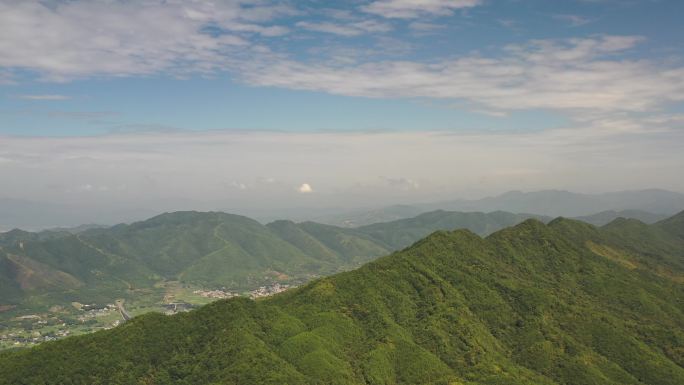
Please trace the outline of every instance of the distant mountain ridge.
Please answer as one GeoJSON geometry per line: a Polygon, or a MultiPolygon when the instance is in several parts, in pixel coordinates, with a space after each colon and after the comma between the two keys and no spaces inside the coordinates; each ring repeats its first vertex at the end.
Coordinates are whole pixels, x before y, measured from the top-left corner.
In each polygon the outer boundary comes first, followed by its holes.
{"type": "Polygon", "coordinates": [[[571,217],[587,215],[607,210],[640,210],[652,213],[673,215],[681,211],[684,206],[684,194],[656,189],[615,192],[596,194],[585,194],[559,190],[549,190],[530,192],[511,191],[498,196],[472,201],[461,201],[443,202],[443,206],[448,209],[464,211],[469,210],[480,211],[485,208],[489,210],[502,210],[512,212],[527,212],[541,215],[571,217]]]}
{"type": "Polygon", "coordinates": [[[596,194],[585,194],[559,190],[546,190],[530,192],[510,191],[497,196],[471,200],[464,199],[420,204],[389,206],[365,211],[361,210],[339,214],[319,217],[316,221],[346,227],[357,227],[382,222],[386,222],[415,216],[422,213],[438,210],[469,212],[483,212],[504,211],[514,213],[524,213],[550,217],[579,217],[597,225],[608,223],[610,218],[602,218],[595,213],[605,212],[601,216],[610,217],[612,212],[616,212],[615,216],[633,217],[648,222],[653,222],[675,214],[684,209],[684,194],[658,189],[650,189],[596,194]]]}
{"type": "MultiPolygon", "coordinates": [[[[588,216],[603,211],[626,211],[634,210],[670,217],[684,208],[684,194],[660,189],[648,189],[597,194],[585,194],[559,190],[546,190],[526,192],[511,191],[495,196],[478,199],[459,199],[434,202],[398,204],[386,206],[351,209],[342,209],[338,207],[317,208],[291,207],[276,209],[240,208],[225,209],[223,205],[203,205],[196,202],[179,203],[174,207],[153,210],[130,207],[109,207],[102,205],[79,206],[72,204],[61,204],[0,197],[0,233],[16,227],[35,231],[46,229],[68,229],[87,223],[107,225],[140,221],[166,211],[178,211],[188,207],[233,212],[256,219],[265,224],[278,219],[289,219],[297,222],[310,221],[343,227],[356,227],[413,217],[423,213],[437,210],[471,212],[482,212],[505,211],[519,214],[523,213],[553,217],[570,217],[588,216]]],[[[641,215],[636,219],[647,219],[641,215]]]]}
{"type": "Polygon", "coordinates": [[[656,214],[639,210],[622,210],[618,211],[612,210],[607,210],[594,214],[572,218],[578,220],[598,226],[602,226],[607,224],[618,218],[623,218],[636,219],[647,224],[652,224],[665,219],[669,217],[669,215],[663,214],[656,214]]]}
{"type": "Polygon", "coordinates": [[[444,230],[467,229],[481,236],[485,236],[506,227],[511,226],[532,218],[547,222],[552,218],[530,214],[515,214],[502,211],[497,211],[488,213],[476,212],[464,212],[437,210],[430,212],[424,213],[412,218],[402,219],[384,223],[378,223],[356,228],[357,230],[383,242],[395,251],[409,246],[418,240],[435,231],[444,230]]]}
{"type": "Polygon", "coordinates": [[[103,383],[130,384],[324,384],[347,385],[376,384],[562,385],[680,385],[684,381],[684,212],[650,226],[634,219],[617,219],[601,228],[570,219],[557,218],[546,224],[533,218],[482,238],[467,230],[435,232],[406,249],[371,262],[354,271],[338,274],[258,302],[240,298],[216,302],[193,312],[169,317],[151,312],[112,330],[68,339],[17,352],[0,352],[0,383],[80,384],[103,383]]]}

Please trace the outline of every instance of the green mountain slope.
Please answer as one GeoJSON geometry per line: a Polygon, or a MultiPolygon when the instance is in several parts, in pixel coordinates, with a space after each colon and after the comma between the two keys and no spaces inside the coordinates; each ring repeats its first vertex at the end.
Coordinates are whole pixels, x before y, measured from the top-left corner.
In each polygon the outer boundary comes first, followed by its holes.
{"type": "MultiPolygon", "coordinates": [[[[680,279],[684,271],[668,265],[672,275],[662,274],[660,259],[648,265],[638,262],[656,255],[666,262],[677,257],[667,247],[644,253],[620,240],[619,223],[604,229],[572,220],[556,219],[547,225],[532,219],[483,239],[469,231],[437,232],[401,252],[379,259],[356,270],[324,278],[294,290],[257,302],[241,298],[219,301],[189,313],[172,316],[148,313],[112,330],[45,344],[26,351],[0,353],[0,384],[545,384],[635,384],[672,385],[684,383],[684,285],[680,279]]],[[[642,248],[661,241],[645,235],[642,248]]]]}

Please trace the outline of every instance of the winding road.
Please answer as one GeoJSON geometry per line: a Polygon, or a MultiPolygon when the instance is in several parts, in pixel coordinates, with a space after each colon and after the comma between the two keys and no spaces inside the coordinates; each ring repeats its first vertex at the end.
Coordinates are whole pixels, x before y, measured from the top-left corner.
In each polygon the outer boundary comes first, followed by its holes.
{"type": "Polygon", "coordinates": [[[118,299],[114,302],[117,307],[124,321],[128,321],[132,318],[129,313],[125,310],[124,305],[123,307],[125,300],[123,299],[118,299]]]}

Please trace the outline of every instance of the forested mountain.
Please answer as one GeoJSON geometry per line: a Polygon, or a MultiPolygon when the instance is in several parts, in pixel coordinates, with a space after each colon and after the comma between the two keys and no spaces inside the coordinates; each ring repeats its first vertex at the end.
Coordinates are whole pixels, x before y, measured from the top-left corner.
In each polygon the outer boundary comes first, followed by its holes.
{"type": "Polygon", "coordinates": [[[276,221],[265,226],[247,217],[223,213],[182,212],[168,213],[128,225],[119,225],[108,228],[95,228],[75,233],[68,231],[45,231],[37,233],[15,230],[0,234],[0,284],[4,289],[0,295],[0,304],[16,302],[26,296],[47,293],[56,301],[103,301],[115,295],[131,294],[129,289],[150,287],[160,280],[179,280],[209,287],[229,287],[238,289],[257,285],[268,275],[299,277],[329,274],[354,267],[395,250],[405,247],[436,230],[469,229],[481,236],[520,222],[532,216],[506,213],[464,213],[437,211],[412,218],[355,229],[349,229],[309,222],[276,221]]]}
{"type": "Polygon", "coordinates": [[[386,247],[357,232],[313,223],[299,225],[289,222],[279,222],[266,226],[246,217],[220,213],[177,212],[161,215],[135,224],[88,230],[75,234],[68,232],[49,232],[33,233],[16,230],[0,235],[0,281],[4,289],[0,297],[0,303],[15,300],[20,296],[47,292],[52,295],[64,291],[69,300],[95,300],[101,294],[107,296],[133,288],[149,287],[161,279],[176,279],[211,286],[244,287],[250,281],[258,282],[266,274],[304,275],[333,273],[344,267],[352,267],[389,252],[386,247]],[[288,233],[287,226],[297,231],[288,233]]]}
{"type": "Polygon", "coordinates": [[[617,219],[601,229],[578,221],[558,218],[547,225],[533,218],[483,238],[467,230],[436,232],[405,250],[383,257],[354,271],[338,274],[264,300],[234,299],[219,301],[189,313],[171,316],[149,313],[112,330],[41,345],[30,350],[0,353],[0,384],[495,384],[553,384],[676,385],[684,383],[684,213],[650,226],[634,220],[617,219]]]}

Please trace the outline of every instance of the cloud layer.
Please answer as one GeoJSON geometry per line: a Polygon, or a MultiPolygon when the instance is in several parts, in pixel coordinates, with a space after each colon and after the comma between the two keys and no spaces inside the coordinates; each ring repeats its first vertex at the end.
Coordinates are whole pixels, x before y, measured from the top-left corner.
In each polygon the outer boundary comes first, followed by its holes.
{"type": "Polygon", "coordinates": [[[185,73],[207,73],[225,67],[227,59],[239,52],[237,48],[249,45],[247,38],[254,35],[277,36],[287,32],[287,28],[267,24],[271,19],[294,11],[284,6],[241,1],[210,2],[206,1],[77,1],[46,3],[31,0],[18,2],[2,0],[0,4],[0,23],[2,30],[0,37],[0,67],[34,70],[51,80],[66,80],[79,77],[148,75],[163,72],[181,75],[185,73]]]}
{"type": "Polygon", "coordinates": [[[160,209],[201,208],[347,207],[455,198],[473,190],[481,195],[514,189],[567,188],[582,191],[598,191],[658,187],[684,191],[681,169],[684,159],[684,115],[663,115],[639,121],[612,119],[538,133],[447,133],[443,132],[371,133],[285,133],[259,132],[147,133],[90,137],[49,138],[0,137],[0,180],[22,182],[3,184],[3,195],[35,200],[108,206],[119,205],[160,209]]]}
{"type": "MultiPolygon", "coordinates": [[[[406,25],[432,25],[424,19],[485,5],[481,0],[379,0],[359,4],[353,11],[329,10],[314,17],[307,11],[278,3],[240,0],[216,2],[204,1],[77,1],[46,3],[31,0],[20,2],[0,0],[0,84],[16,81],[11,72],[19,70],[35,71],[44,79],[62,81],[76,78],[138,76],[163,74],[181,77],[227,73],[252,85],[318,91],[341,95],[382,98],[425,98],[455,101],[462,108],[499,114],[512,110],[548,109],[565,111],[586,110],[606,112],[659,110],[684,99],[684,66],[663,60],[631,58],[630,53],[644,43],[643,37],[599,35],[579,38],[533,40],[504,46],[485,54],[480,52],[455,55],[440,55],[417,59],[411,55],[411,45],[383,35],[400,27],[393,19],[418,19],[406,25]],[[298,55],[281,48],[279,37],[291,33],[293,40],[310,38],[300,34],[314,32],[347,38],[370,34],[378,41],[376,46],[343,46],[331,51],[314,39],[308,50],[322,55],[298,55]],[[295,18],[290,24],[279,23],[281,18],[295,18]]],[[[555,17],[569,18],[565,13],[555,17]]]]}
{"type": "Polygon", "coordinates": [[[653,61],[618,58],[614,56],[632,48],[642,40],[637,36],[602,36],[593,38],[557,40],[537,40],[521,45],[512,45],[505,47],[503,56],[488,57],[475,54],[442,61],[427,63],[412,61],[388,61],[360,63],[345,66],[286,61],[245,68],[244,75],[248,82],[257,85],[320,91],[344,95],[382,98],[411,97],[463,100],[476,106],[497,110],[544,109],[569,110],[626,111],[642,111],[658,108],[669,102],[684,101],[684,67],[669,67],[653,61]]]}

